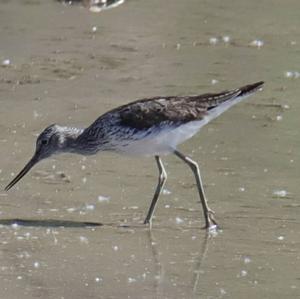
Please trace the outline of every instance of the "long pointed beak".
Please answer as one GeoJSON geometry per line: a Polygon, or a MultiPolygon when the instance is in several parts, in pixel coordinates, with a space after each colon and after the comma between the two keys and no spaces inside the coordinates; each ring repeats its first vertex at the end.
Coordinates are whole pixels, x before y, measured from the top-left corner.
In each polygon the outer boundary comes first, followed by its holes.
{"type": "Polygon", "coordinates": [[[5,187],[5,191],[7,191],[13,187],[21,178],[27,174],[32,167],[39,161],[36,157],[35,155],[25,166],[15,178],[5,187]]]}

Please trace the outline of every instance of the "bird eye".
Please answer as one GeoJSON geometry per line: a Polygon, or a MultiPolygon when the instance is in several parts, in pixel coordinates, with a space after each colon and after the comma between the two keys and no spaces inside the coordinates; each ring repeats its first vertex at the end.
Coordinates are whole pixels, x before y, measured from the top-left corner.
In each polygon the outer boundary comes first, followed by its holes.
{"type": "Polygon", "coordinates": [[[48,142],[48,140],[47,139],[43,139],[41,142],[42,145],[46,145],[48,142]]]}

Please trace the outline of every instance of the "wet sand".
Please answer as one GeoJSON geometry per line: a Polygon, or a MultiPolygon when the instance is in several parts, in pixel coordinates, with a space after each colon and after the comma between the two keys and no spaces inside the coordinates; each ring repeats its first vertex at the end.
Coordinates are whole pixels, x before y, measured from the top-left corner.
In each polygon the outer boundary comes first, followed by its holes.
{"type": "Polygon", "coordinates": [[[299,181],[299,77],[299,4],[297,0],[277,1],[201,1],[158,0],[140,1],[129,0],[120,6],[97,14],[79,6],[66,6],[54,1],[2,1],[0,5],[0,64],[9,59],[9,65],[0,67],[1,184],[3,188],[26,163],[33,153],[36,135],[51,123],[85,127],[106,110],[139,98],[158,95],[195,94],[232,88],[261,80],[267,81],[264,91],[235,107],[205,127],[200,133],[179,148],[199,161],[208,199],[223,230],[216,235],[207,237],[203,227],[202,213],[192,175],[185,165],[173,156],[165,157],[168,175],[167,191],[160,200],[151,232],[142,224],[157,181],[157,170],[153,158],[134,159],[105,153],[86,158],[73,155],[63,155],[41,162],[8,193],[0,192],[0,248],[1,298],[106,298],[300,298],[299,273],[300,260],[299,181]]]}

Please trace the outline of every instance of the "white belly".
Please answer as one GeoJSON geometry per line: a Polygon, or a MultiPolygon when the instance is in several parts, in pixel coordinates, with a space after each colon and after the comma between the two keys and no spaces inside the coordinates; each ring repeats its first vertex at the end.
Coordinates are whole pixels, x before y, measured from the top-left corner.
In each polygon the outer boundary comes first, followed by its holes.
{"type": "Polygon", "coordinates": [[[132,155],[136,156],[139,155],[143,156],[164,155],[171,153],[176,149],[177,145],[185,141],[190,138],[198,132],[202,126],[203,126],[208,122],[205,120],[201,120],[199,121],[193,121],[175,128],[170,127],[164,129],[159,132],[155,132],[151,134],[145,138],[134,141],[124,146],[118,147],[118,152],[128,155],[132,155]]]}

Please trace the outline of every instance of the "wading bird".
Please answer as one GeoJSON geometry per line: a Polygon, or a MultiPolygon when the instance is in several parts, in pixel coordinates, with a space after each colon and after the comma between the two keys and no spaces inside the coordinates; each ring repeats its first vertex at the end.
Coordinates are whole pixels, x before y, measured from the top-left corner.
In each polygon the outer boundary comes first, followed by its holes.
{"type": "Polygon", "coordinates": [[[61,126],[54,124],[46,128],[38,137],[36,143],[36,151],[32,158],[21,171],[6,187],[6,192],[14,185],[39,161],[49,157],[54,154],[65,153],[75,153],[85,155],[93,155],[100,151],[111,151],[123,154],[138,156],[139,155],[154,156],[159,170],[158,184],[144,223],[150,223],[160,194],[167,179],[167,175],[160,156],[166,154],[173,153],[190,167],[195,177],[205,219],[205,228],[215,227],[217,224],[213,216],[214,212],[208,207],[199,170],[198,164],[190,158],[177,150],[177,146],[197,133],[203,126],[234,105],[238,103],[262,87],[263,82],[257,82],[232,90],[216,93],[188,96],[174,96],[149,98],[136,101],[116,108],[104,114],[97,119],[88,127],[83,129],[61,126]]]}

